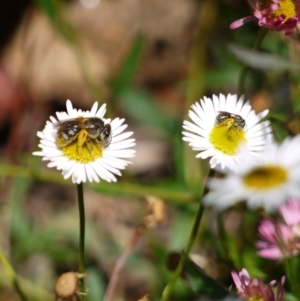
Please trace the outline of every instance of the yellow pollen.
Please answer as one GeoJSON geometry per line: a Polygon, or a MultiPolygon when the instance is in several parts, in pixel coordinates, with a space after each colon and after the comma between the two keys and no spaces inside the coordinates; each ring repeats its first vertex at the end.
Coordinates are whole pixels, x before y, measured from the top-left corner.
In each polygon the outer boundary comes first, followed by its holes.
{"type": "Polygon", "coordinates": [[[76,161],[80,163],[84,163],[84,164],[92,162],[96,160],[97,158],[102,157],[102,153],[103,153],[101,144],[96,142],[95,140],[88,139],[88,135],[86,130],[82,130],[74,141],[66,146],[62,147],[61,149],[65,156],[72,160],[76,161]]]}
{"type": "MultiPolygon", "coordinates": [[[[281,0],[280,3],[280,5],[278,9],[270,13],[271,16],[275,18],[281,15],[285,15],[286,19],[282,22],[284,22],[288,19],[297,15],[297,12],[299,8],[299,0],[281,0]]],[[[274,3],[270,0],[262,0],[259,2],[259,6],[260,10],[265,9],[271,6],[274,3]]]]}
{"type": "Polygon", "coordinates": [[[269,165],[258,167],[249,172],[243,179],[245,185],[250,188],[260,190],[267,190],[272,188],[277,187],[283,184],[287,181],[288,177],[286,170],[279,166],[271,165],[269,165]]]}
{"type": "Polygon", "coordinates": [[[245,142],[247,141],[245,137],[245,131],[241,127],[234,125],[234,118],[228,118],[219,124],[215,125],[211,132],[209,136],[209,140],[214,147],[216,149],[228,155],[233,156],[235,155],[241,142],[245,142]]]}

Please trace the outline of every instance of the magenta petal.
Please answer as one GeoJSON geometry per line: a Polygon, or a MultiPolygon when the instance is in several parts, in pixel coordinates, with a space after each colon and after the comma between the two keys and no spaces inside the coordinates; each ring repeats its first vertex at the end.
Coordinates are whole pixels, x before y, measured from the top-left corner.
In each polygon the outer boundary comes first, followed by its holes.
{"type": "Polygon", "coordinates": [[[240,272],[232,271],[231,274],[236,286],[238,295],[244,299],[249,300],[254,300],[277,301],[284,301],[284,289],[283,285],[284,283],[285,277],[283,276],[278,284],[277,289],[276,286],[277,280],[272,280],[269,284],[265,284],[261,279],[255,278],[251,279],[247,270],[243,268],[240,272]]]}
{"type": "Polygon", "coordinates": [[[237,272],[233,270],[232,269],[231,273],[233,280],[238,290],[240,291],[242,290],[242,286],[240,278],[237,272]]]}
{"type": "Polygon", "coordinates": [[[250,16],[243,18],[233,22],[234,23],[231,23],[229,27],[231,28],[229,29],[235,29],[255,19],[255,17],[253,16],[250,16]]]}
{"type": "Polygon", "coordinates": [[[274,248],[266,249],[261,250],[256,253],[261,257],[269,259],[279,259],[283,257],[283,255],[280,249],[275,247],[274,248]]]}
{"type": "Polygon", "coordinates": [[[280,7],[280,5],[278,2],[277,4],[275,3],[273,4],[267,8],[260,11],[262,14],[268,14],[276,10],[280,7]]]}

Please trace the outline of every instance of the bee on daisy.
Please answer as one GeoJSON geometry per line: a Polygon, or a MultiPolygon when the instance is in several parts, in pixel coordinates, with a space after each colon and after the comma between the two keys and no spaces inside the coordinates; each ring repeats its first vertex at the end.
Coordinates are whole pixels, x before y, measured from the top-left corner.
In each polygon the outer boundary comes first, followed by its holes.
{"type": "Polygon", "coordinates": [[[210,157],[210,164],[211,168],[219,168],[223,169],[228,168],[232,170],[238,169],[239,165],[243,164],[242,155],[242,149],[246,149],[254,160],[257,158],[262,150],[273,140],[272,136],[272,132],[269,121],[261,121],[268,113],[268,109],[256,115],[248,100],[244,103],[244,98],[229,94],[227,96],[220,94],[219,96],[213,95],[212,99],[205,97],[198,102],[192,105],[189,114],[191,121],[184,121],[183,127],[186,131],[183,132],[183,140],[189,143],[193,150],[200,152],[195,157],[205,159],[210,157]]]}
{"type": "Polygon", "coordinates": [[[92,182],[94,181],[98,182],[102,179],[109,182],[113,181],[117,181],[116,176],[121,176],[120,170],[124,169],[130,162],[128,158],[134,157],[136,151],[131,148],[135,145],[135,139],[131,137],[134,132],[123,132],[128,127],[124,123],[124,119],[116,118],[112,120],[104,118],[106,107],[104,103],[98,110],[98,102],[94,103],[90,111],[85,111],[74,109],[70,100],[67,100],[66,105],[67,112],[56,112],[57,119],[51,116],[43,130],[38,132],[37,135],[40,139],[39,147],[42,149],[32,154],[42,156],[44,160],[50,161],[47,167],[55,167],[62,172],[65,179],[72,178],[73,182],[78,184],[88,181],[92,182]]]}

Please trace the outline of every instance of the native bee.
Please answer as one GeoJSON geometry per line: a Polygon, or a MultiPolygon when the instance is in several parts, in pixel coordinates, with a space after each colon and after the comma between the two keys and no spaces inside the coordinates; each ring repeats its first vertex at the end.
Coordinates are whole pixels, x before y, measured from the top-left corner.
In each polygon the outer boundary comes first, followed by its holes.
{"type": "Polygon", "coordinates": [[[53,125],[56,130],[57,130],[56,139],[55,141],[58,148],[63,148],[67,146],[76,141],[77,141],[77,148],[78,154],[81,154],[83,146],[86,144],[88,149],[92,154],[94,145],[100,145],[105,148],[110,144],[112,137],[111,128],[111,124],[105,124],[103,120],[97,117],[83,117],[81,116],[76,118],[59,121],[53,125]]]}
{"type": "Polygon", "coordinates": [[[233,120],[230,122],[229,121],[227,125],[229,130],[232,126],[242,129],[245,127],[245,120],[239,115],[231,113],[224,111],[218,111],[218,115],[216,117],[216,125],[224,124],[225,121],[225,124],[227,120],[229,119],[233,120]]]}

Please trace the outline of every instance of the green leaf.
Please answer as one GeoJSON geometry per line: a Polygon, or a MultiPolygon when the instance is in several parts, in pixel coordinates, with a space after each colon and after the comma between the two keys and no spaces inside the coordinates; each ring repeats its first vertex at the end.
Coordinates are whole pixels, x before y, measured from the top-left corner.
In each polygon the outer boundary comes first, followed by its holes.
{"type": "Polygon", "coordinates": [[[135,69],[136,69],[142,48],[144,40],[142,36],[137,36],[127,57],[124,64],[118,77],[115,81],[113,85],[113,87],[115,91],[115,93],[119,93],[124,89],[128,87],[133,76],[135,69]]]}
{"type": "Polygon", "coordinates": [[[272,120],[284,123],[287,123],[289,119],[286,113],[278,112],[270,112],[267,117],[269,118],[267,119],[272,119],[272,120]]]}
{"type": "MultiPolygon", "coordinates": [[[[229,291],[205,273],[206,272],[197,265],[188,257],[186,257],[183,268],[182,277],[188,282],[191,287],[196,293],[207,301],[214,300],[225,301],[240,301],[244,300],[237,295],[229,291]]],[[[171,253],[168,260],[169,264],[174,267],[174,263],[176,267],[179,262],[181,255],[178,253],[171,253]]]]}
{"type": "Polygon", "coordinates": [[[169,115],[164,111],[155,106],[153,100],[150,95],[143,91],[136,89],[132,89],[129,88],[122,90],[118,96],[120,100],[120,104],[125,112],[133,118],[138,121],[145,125],[147,125],[167,131],[173,134],[175,128],[177,124],[176,120],[169,115]]]}
{"type": "Polygon", "coordinates": [[[294,62],[291,62],[287,59],[271,54],[252,50],[242,47],[236,45],[230,44],[228,47],[230,52],[238,59],[247,66],[261,70],[268,71],[275,71],[280,72],[292,69],[298,71],[300,70],[300,65],[294,62]]]}
{"type": "Polygon", "coordinates": [[[295,113],[299,113],[300,111],[300,97],[298,96],[294,98],[293,108],[294,108],[295,113]]]}
{"type": "Polygon", "coordinates": [[[54,20],[55,16],[56,9],[55,0],[34,0],[34,1],[36,4],[38,6],[48,15],[51,20],[54,20]]]}
{"type": "Polygon", "coordinates": [[[282,123],[272,121],[272,127],[274,135],[277,141],[281,142],[282,141],[291,134],[288,128],[282,123]]]}
{"type": "Polygon", "coordinates": [[[103,279],[100,277],[99,272],[97,269],[91,268],[87,268],[88,278],[87,277],[88,291],[88,299],[91,301],[93,301],[102,300],[105,290],[105,285],[103,279]]]}

